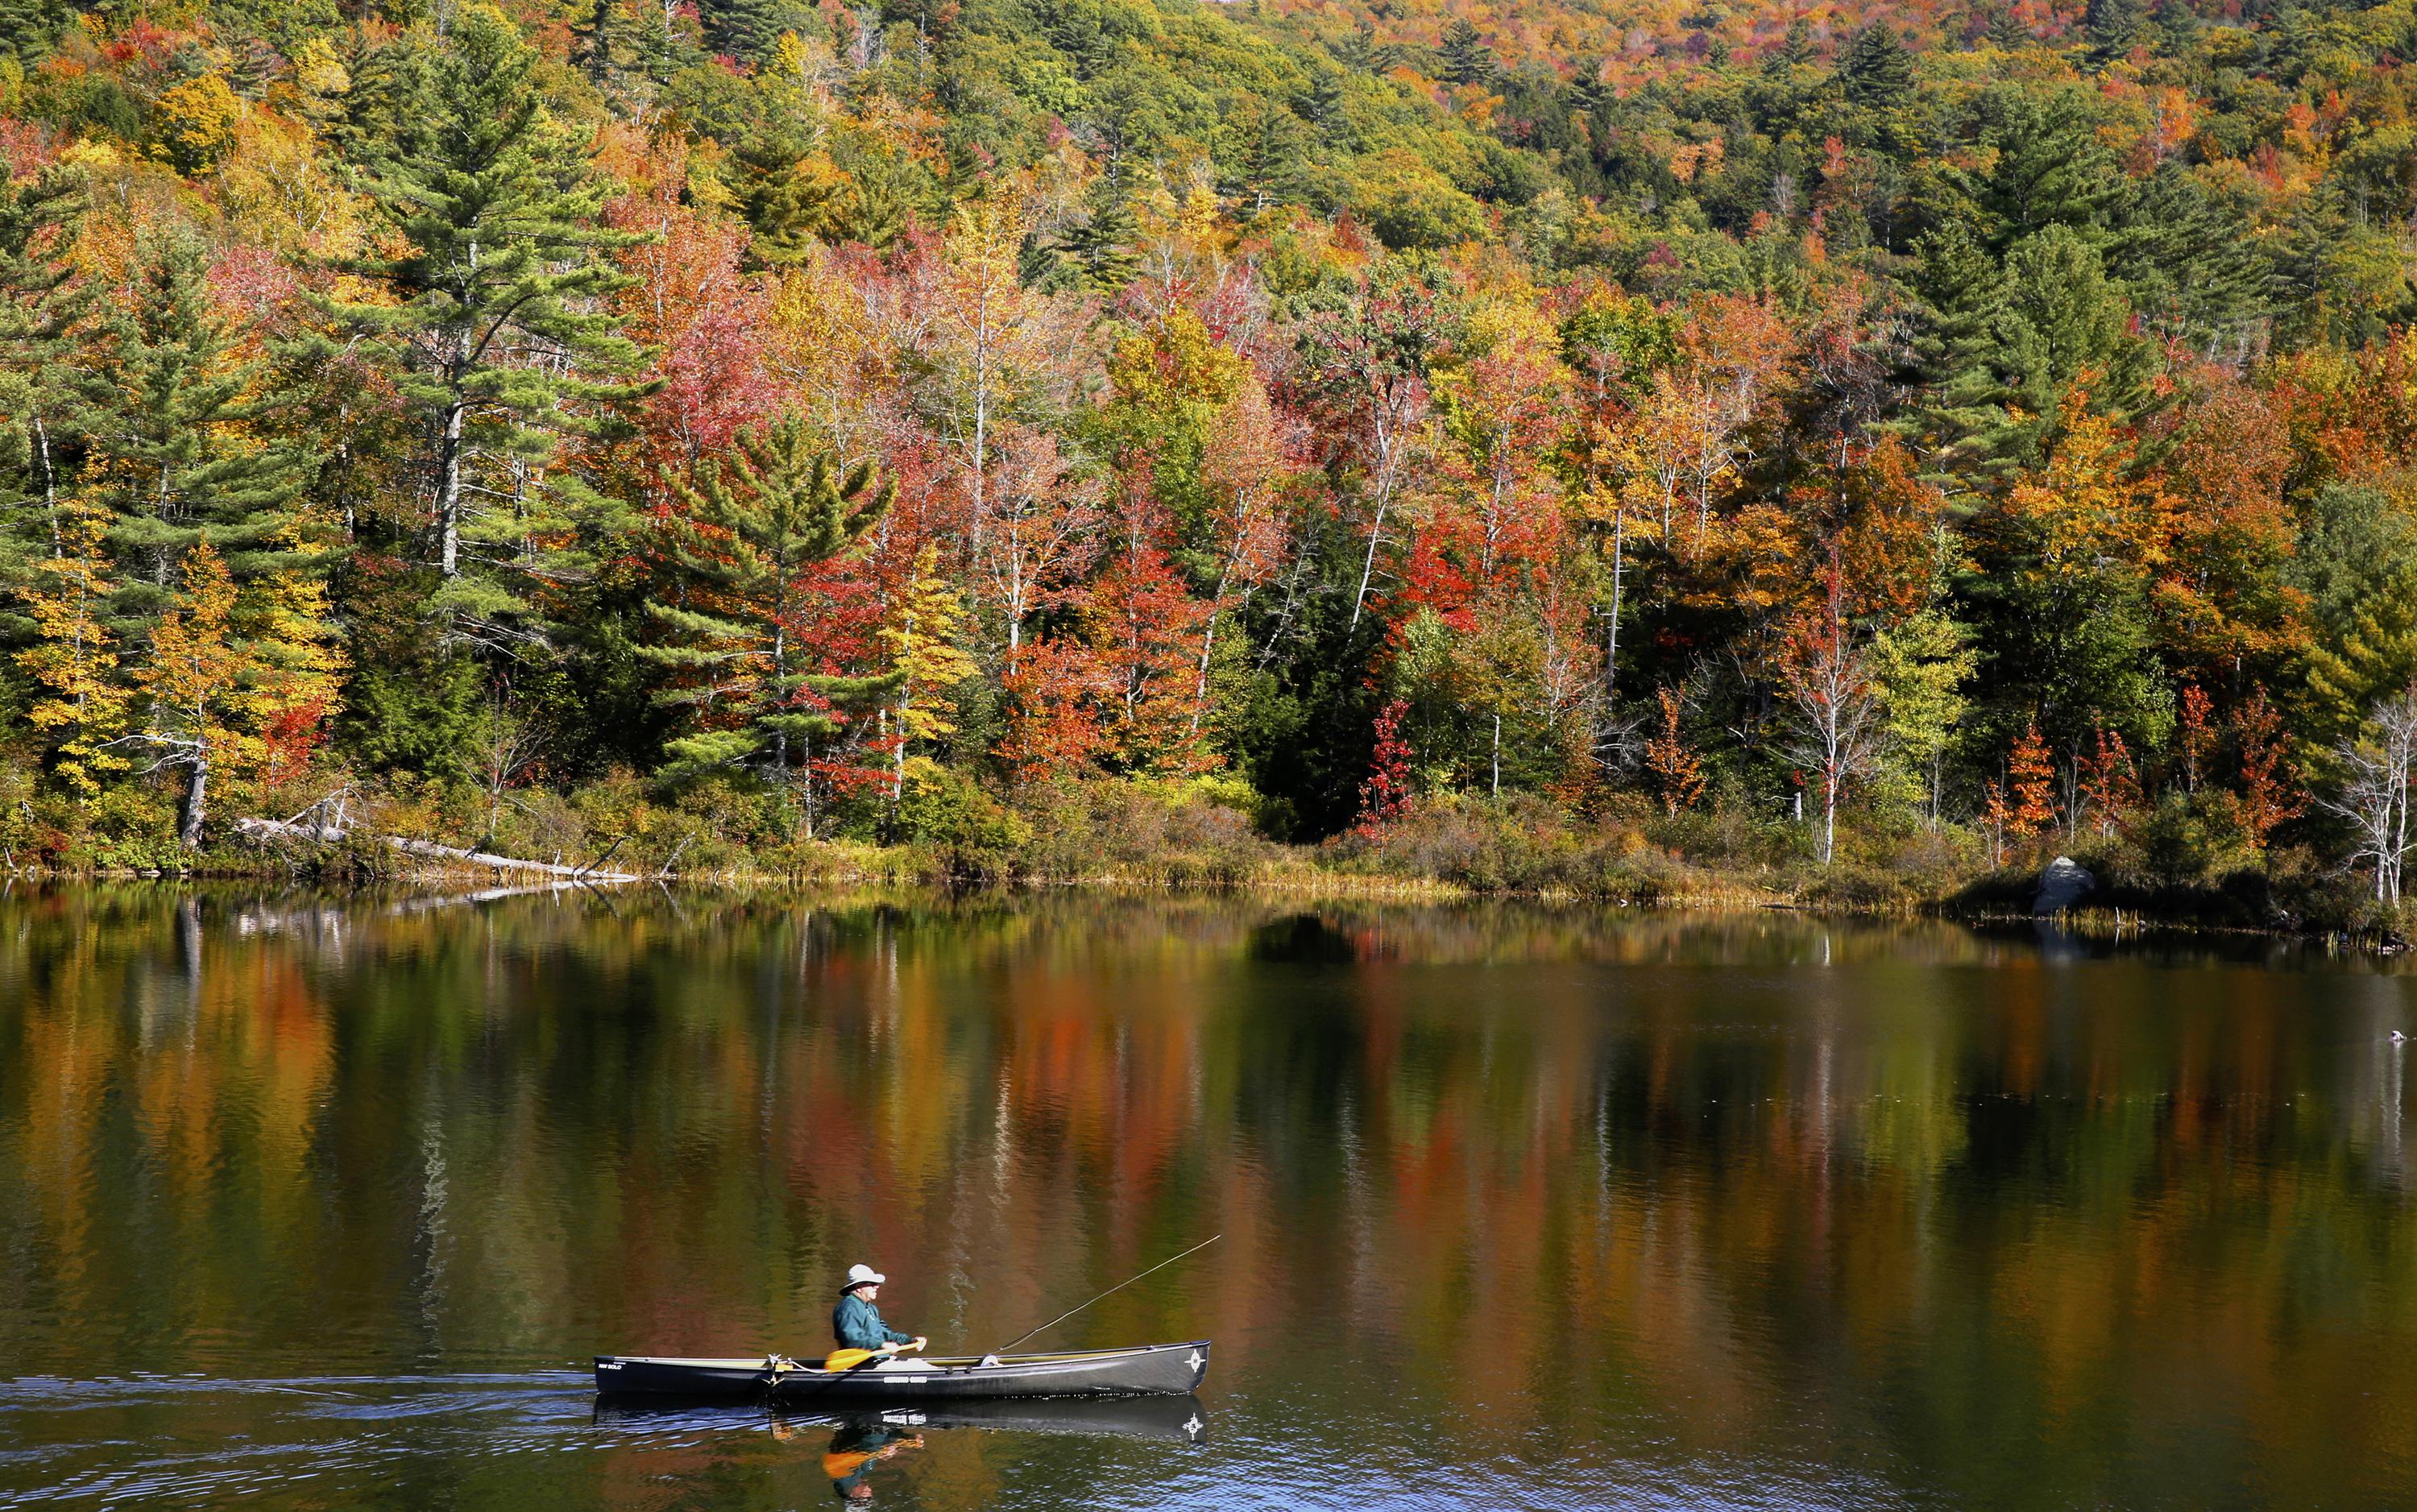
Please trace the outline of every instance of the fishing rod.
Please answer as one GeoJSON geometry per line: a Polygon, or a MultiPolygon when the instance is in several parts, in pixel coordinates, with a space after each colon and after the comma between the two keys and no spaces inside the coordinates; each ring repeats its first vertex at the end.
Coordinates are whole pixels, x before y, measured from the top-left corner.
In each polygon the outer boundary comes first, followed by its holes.
{"type": "Polygon", "coordinates": [[[1001,1349],[992,1352],[989,1358],[1003,1355],[1023,1342],[1066,1320],[1099,1301],[1208,1247],[1222,1238],[1221,1232],[1207,1240],[1163,1261],[1103,1292],[1026,1333],[1001,1349]]]}

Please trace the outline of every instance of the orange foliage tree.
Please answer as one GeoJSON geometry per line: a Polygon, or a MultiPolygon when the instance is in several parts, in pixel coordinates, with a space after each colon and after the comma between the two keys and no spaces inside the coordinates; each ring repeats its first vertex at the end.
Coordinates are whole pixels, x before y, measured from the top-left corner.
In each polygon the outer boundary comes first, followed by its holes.
{"type": "Polygon", "coordinates": [[[2240,784],[2235,810],[2242,831],[2252,846],[2262,850],[2274,828],[2304,811],[2305,800],[2289,767],[2287,738],[2279,717],[2261,688],[2237,707],[2229,722],[2240,763],[2240,784]]]}
{"type": "Polygon", "coordinates": [[[2005,782],[1993,780],[1986,784],[1981,818],[1992,866],[2002,865],[2011,850],[2052,825],[2059,815],[2054,797],[2055,766],[2035,720],[2016,741],[2010,754],[2005,782]]]}
{"type": "Polygon", "coordinates": [[[2102,840],[2110,839],[2141,804],[2141,794],[2137,772],[2129,750],[2121,736],[2100,723],[2094,727],[2094,748],[2076,756],[2076,790],[2082,807],[2102,840]]]}
{"type": "Polygon", "coordinates": [[[1680,730],[1685,701],[1679,689],[1665,686],[1655,690],[1661,713],[1661,728],[1645,745],[1645,764],[1653,777],[1668,814],[1673,817],[1699,801],[1707,785],[1700,758],[1689,748],[1680,730]]]}

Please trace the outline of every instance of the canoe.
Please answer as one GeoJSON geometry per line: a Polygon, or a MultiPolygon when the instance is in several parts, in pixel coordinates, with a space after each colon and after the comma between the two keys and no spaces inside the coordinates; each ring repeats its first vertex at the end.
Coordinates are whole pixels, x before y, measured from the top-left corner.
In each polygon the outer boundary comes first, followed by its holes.
{"type": "Polygon", "coordinates": [[[594,1358],[597,1391],[606,1397],[751,1398],[788,1404],[933,1399],[1183,1395],[1195,1391],[1205,1378],[1211,1345],[1204,1340],[1107,1351],[927,1359],[906,1354],[886,1368],[870,1365],[835,1372],[823,1370],[820,1360],[783,1361],[772,1368],[765,1359],[676,1358],[606,1355],[594,1358]]]}
{"type": "Polygon", "coordinates": [[[1206,1408],[1195,1397],[1164,1395],[1098,1398],[927,1399],[886,1405],[743,1402],[726,1398],[685,1400],[669,1397],[617,1397],[599,1399],[592,1417],[597,1427],[649,1435],[777,1427],[800,1431],[826,1429],[891,1428],[946,1429],[963,1429],[1204,1443],[1209,1424],[1206,1408]]]}

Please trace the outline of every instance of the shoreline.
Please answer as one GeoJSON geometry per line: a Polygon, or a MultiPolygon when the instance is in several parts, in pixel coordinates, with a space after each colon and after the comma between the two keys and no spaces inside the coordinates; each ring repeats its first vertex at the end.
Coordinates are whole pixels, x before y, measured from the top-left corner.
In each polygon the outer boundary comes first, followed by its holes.
{"type": "Polygon", "coordinates": [[[182,867],[10,867],[0,877],[8,885],[69,885],[136,882],[262,884],[344,896],[468,886],[505,896],[652,887],[689,893],[796,894],[833,885],[949,898],[1081,892],[1245,897],[1454,906],[1509,902],[1602,912],[1745,914],[1773,912],[1842,919],[1922,920],[1996,928],[2051,923],[2065,935],[2118,942],[2157,935],[2287,940],[2389,958],[2411,948],[2396,931],[2285,922],[2257,925],[2124,903],[2090,903],[2046,914],[2014,908],[1976,896],[1999,872],[1959,877],[1953,889],[1910,889],[1887,900],[1805,896],[1808,889],[1770,887],[1743,879],[1695,878],[1710,886],[1641,889],[1626,896],[1566,886],[1481,886],[1445,877],[1347,869],[1320,865],[1311,853],[1264,859],[1246,870],[1196,867],[1178,857],[1158,867],[1110,869],[1086,873],[953,874],[930,869],[930,855],[918,848],[840,844],[831,858],[885,863],[778,869],[715,868],[654,873],[536,877],[510,868],[432,863],[423,858],[372,875],[349,874],[263,857],[256,862],[220,851],[182,867]]]}

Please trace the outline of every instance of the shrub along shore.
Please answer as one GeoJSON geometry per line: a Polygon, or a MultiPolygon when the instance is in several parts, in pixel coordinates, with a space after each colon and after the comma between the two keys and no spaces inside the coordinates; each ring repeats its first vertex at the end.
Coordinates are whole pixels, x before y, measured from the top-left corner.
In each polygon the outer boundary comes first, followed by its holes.
{"type": "Polygon", "coordinates": [[[1002,800],[972,785],[922,793],[889,843],[807,836],[771,795],[714,786],[662,800],[644,782],[618,779],[563,794],[518,792],[493,805],[341,790],[274,833],[230,828],[202,847],[81,844],[55,832],[29,846],[24,823],[0,825],[6,866],[14,876],[143,875],[241,876],[362,887],[469,878],[541,886],[603,878],[736,886],[1067,886],[1215,888],[1324,896],[1433,899],[1523,897],[1614,906],[1801,909],[1848,914],[2004,918],[2031,914],[2042,867],[2057,854],[2074,857],[2097,884],[2069,917],[2082,927],[2163,926],[2343,936],[2396,949],[2408,924],[2401,911],[2377,903],[2365,878],[2295,849],[2246,850],[2189,811],[2151,811],[2128,827],[2045,831],[2012,845],[1975,828],[1904,816],[1842,824],[1832,861],[1820,863],[1812,825],[1716,795],[1691,810],[1624,801],[1594,813],[1530,795],[1445,794],[1408,801],[1388,818],[1314,844],[1272,839],[1248,789],[1230,782],[1085,781],[1032,786],[1002,800]],[[466,859],[472,852],[528,862],[524,869],[466,859]]]}

